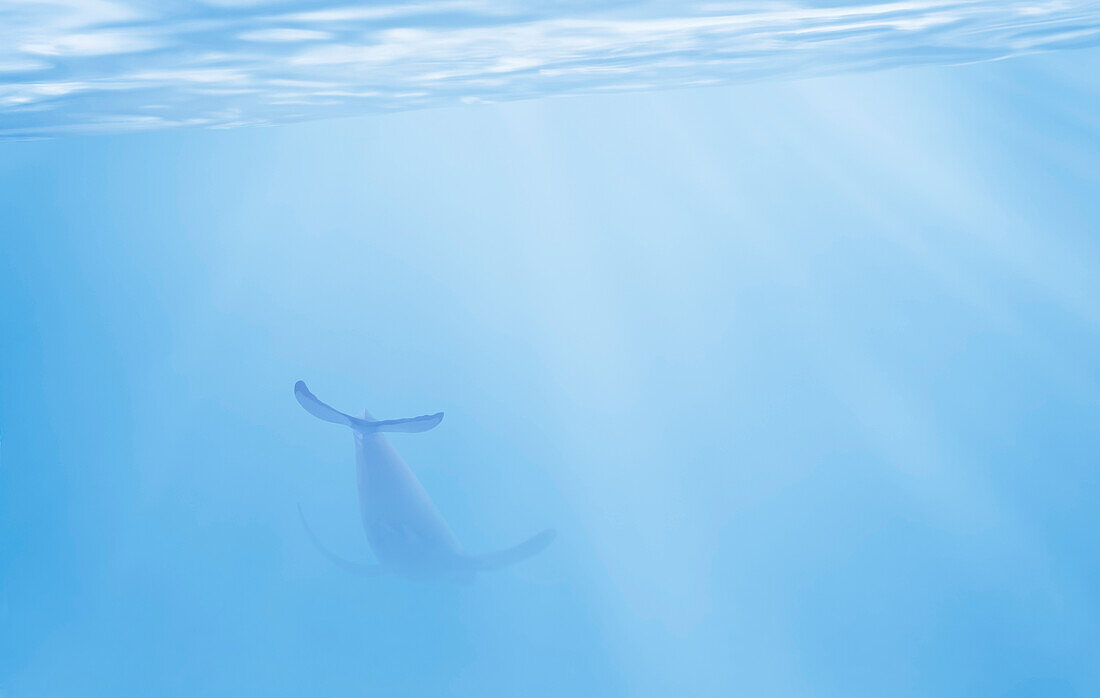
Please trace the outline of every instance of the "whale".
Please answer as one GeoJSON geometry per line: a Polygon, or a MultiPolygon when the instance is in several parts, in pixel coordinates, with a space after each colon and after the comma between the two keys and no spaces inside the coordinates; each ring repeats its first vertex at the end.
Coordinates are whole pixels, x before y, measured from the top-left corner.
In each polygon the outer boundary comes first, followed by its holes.
{"type": "Polygon", "coordinates": [[[468,581],[478,572],[506,567],[530,558],[545,549],[555,537],[555,531],[547,529],[510,548],[488,553],[472,554],[465,551],[415,475],[386,438],[385,433],[419,433],[433,429],[442,422],[443,413],[388,420],[376,420],[365,409],[360,418],[341,412],[319,400],[301,380],[294,385],[295,399],[308,413],[321,420],[349,428],[354,435],[357,488],[362,525],[377,563],[369,564],[354,562],[333,553],[320,541],[309,525],[299,504],[299,517],[308,537],[321,554],[341,568],[361,574],[374,575],[392,574],[411,579],[468,581]]]}

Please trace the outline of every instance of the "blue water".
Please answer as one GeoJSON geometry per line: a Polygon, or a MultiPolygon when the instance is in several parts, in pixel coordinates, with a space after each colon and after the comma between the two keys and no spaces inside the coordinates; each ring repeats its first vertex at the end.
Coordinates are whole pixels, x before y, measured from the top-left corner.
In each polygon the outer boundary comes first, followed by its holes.
{"type": "Polygon", "coordinates": [[[536,99],[222,131],[175,130],[0,143],[0,690],[4,698],[90,696],[936,696],[1085,697],[1100,694],[1100,474],[1100,109],[1100,50],[1021,55],[1010,60],[683,89],[536,99]],[[339,408],[389,419],[445,411],[437,429],[391,437],[467,550],[495,551],[552,526],[559,536],[540,556],[462,585],[352,576],[323,559],[298,524],[299,502],[326,545],[354,561],[373,560],[358,520],[352,436],[303,412],[291,394],[298,378],[339,408]]]}
{"type": "Polygon", "coordinates": [[[540,96],[563,96],[700,85],[926,64],[962,64],[1100,43],[1100,2],[1093,0],[708,0],[689,2],[662,0],[430,0],[373,3],[314,0],[6,0],[0,3],[0,140],[78,133],[111,133],[179,127],[228,128],[445,105],[490,103],[540,96]]]}

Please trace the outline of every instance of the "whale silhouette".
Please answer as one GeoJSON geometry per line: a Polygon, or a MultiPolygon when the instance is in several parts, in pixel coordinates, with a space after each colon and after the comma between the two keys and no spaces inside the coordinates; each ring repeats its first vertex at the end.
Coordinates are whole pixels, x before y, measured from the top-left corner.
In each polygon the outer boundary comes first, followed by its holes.
{"type": "Polygon", "coordinates": [[[355,439],[358,492],[362,521],[369,543],[380,564],[363,564],[349,561],[329,551],[312,532],[299,506],[299,516],[308,536],[320,552],[340,567],[359,573],[372,574],[392,573],[412,579],[468,579],[477,571],[501,568],[529,558],[545,549],[555,537],[555,531],[545,530],[513,547],[487,554],[470,554],[465,552],[421,484],[383,434],[387,432],[415,433],[430,430],[442,421],[443,413],[393,420],[375,420],[365,410],[361,419],[343,413],[322,402],[311,393],[302,380],[294,385],[294,396],[305,410],[321,420],[350,427],[355,439]]]}

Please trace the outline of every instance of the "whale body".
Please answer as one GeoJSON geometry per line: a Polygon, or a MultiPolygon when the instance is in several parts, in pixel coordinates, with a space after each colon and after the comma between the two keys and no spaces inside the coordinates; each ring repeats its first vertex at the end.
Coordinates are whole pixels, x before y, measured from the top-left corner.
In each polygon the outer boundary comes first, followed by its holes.
{"type": "Polygon", "coordinates": [[[323,554],[339,566],[361,573],[374,574],[392,573],[414,579],[469,578],[476,571],[503,567],[533,556],[547,547],[556,534],[551,530],[546,530],[511,548],[487,554],[470,554],[465,552],[421,484],[384,435],[388,432],[416,433],[432,429],[442,421],[443,413],[393,420],[375,420],[364,410],[363,417],[357,418],[334,409],[316,398],[301,380],[294,385],[294,396],[305,410],[319,419],[349,427],[354,434],[358,494],[362,523],[372,550],[379,561],[378,565],[366,565],[348,561],[330,552],[316,537],[302,515],[301,520],[310,538],[323,554]]]}

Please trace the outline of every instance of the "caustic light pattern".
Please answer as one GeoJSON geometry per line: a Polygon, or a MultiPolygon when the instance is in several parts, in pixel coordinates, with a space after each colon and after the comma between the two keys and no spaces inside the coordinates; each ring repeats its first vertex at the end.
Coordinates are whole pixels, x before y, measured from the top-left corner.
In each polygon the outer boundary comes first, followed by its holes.
{"type": "Polygon", "coordinates": [[[100,133],[187,126],[218,128],[433,106],[568,94],[690,86],[781,76],[795,77],[914,64],[967,62],[996,59],[1041,50],[1090,45],[1100,36],[1100,3],[1082,0],[922,0],[891,2],[608,2],[520,3],[503,0],[441,0],[395,4],[269,3],[246,0],[209,0],[205,3],[149,3],[129,0],[0,0],[0,138],[30,138],[71,133],[100,133]]]}

